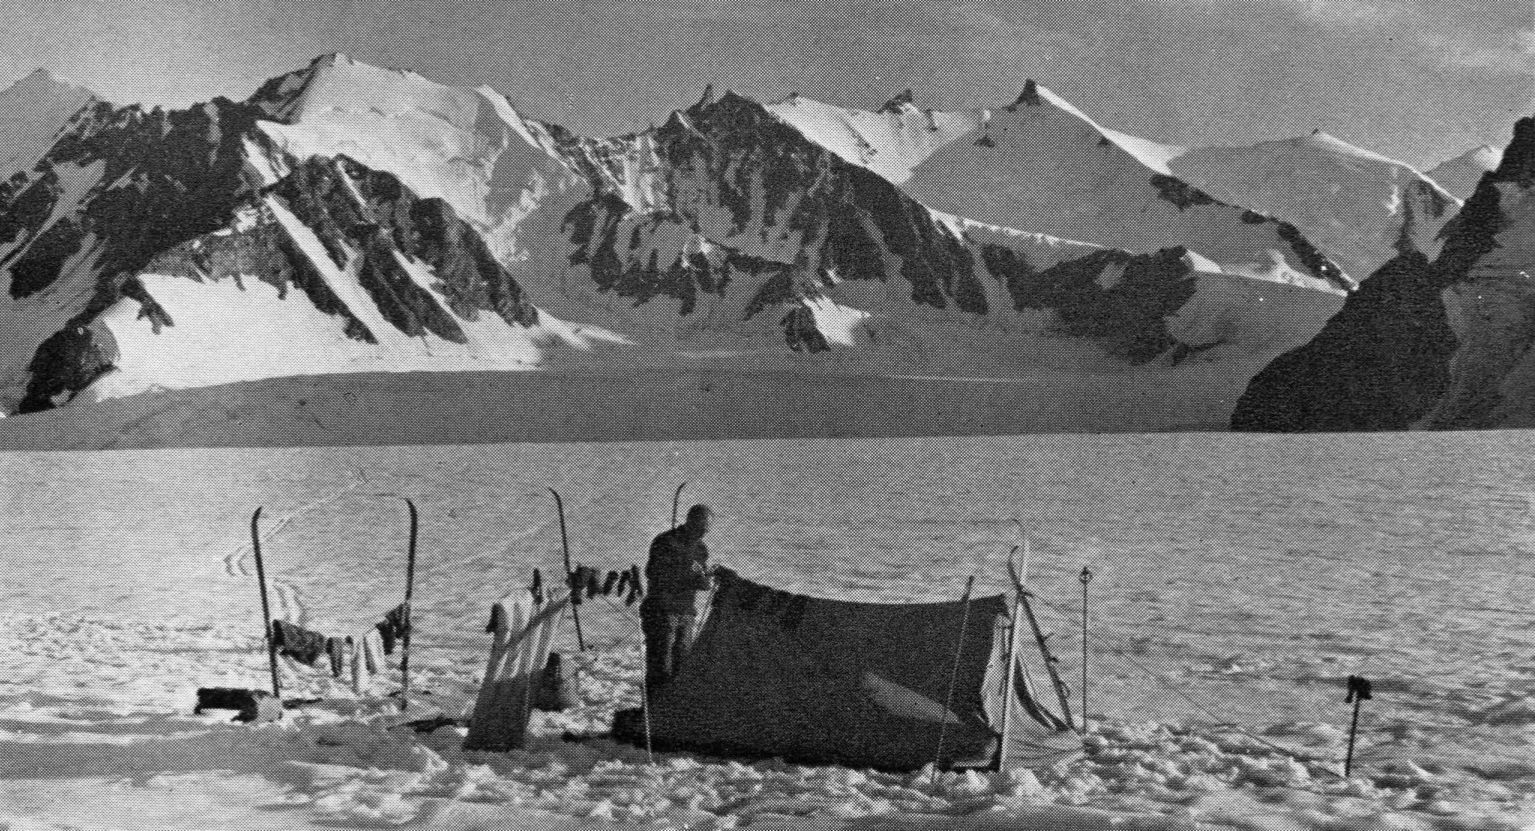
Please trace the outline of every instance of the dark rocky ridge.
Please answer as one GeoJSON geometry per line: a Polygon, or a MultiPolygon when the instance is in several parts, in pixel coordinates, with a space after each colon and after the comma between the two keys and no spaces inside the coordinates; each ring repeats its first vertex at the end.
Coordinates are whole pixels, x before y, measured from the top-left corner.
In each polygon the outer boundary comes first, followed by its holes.
{"type": "MultiPolygon", "coordinates": [[[[9,294],[18,299],[32,296],[57,282],[71,260],[93,236],[99,249],[90,263],[94,288],[87,303],[73,314],[65,328],[40,344],[27,370],[31,374],[19,412],[47,409],[61,395],[72,395],[112,368],[113,350],[85,326],[122,297],[132,298],[157,332],[175,321],[135,276],[146,269],[200,280],[255,275],[285,292],[297,286],[319,310],[343,318],[346,335],[373,344],[378,339],[330,288],[292,239],[272,221],[238,234],[213,234],[231,225],[236,211],[254,205],[257,194],[245,179],[245,142],[272,151],[254,121],[267,115],[263,108],[221,99],[180,112],[97,105],[80,114],[35,168],[0,187],[0,242],[23,242],[0,261],[11,277],[9,294]],[[39,234],[64,192],[58,171],[65,165],[103,165],[100,183],[84,195],[79,207],[39,234]]],[[[492,256],[481,237],[441,199],[419,199],[390,174],[373,171],[344,158],[309,158],[267,192],[279,198],[319,237],[338,266],[345,265],[343,244],[363,254],[358,277],[386,320],[410,336],[428,332],[462,344],[467,338],[453,317],[407,275],[395,257],[396,251],[431,266],[454,314],[472,322],[482,310],[494,313],[510,324],[534,325],[538,315],[509,271],[492,256]],[[339,177],[346,175],[365,200],[358,202],[339,177]]]]}
{"type": "Polygon", "coordinates": [[[757,103],[728,92],[716,101],[709,97],[675,115],[651,135],[660,164],[660,205],[643,212],[623,199],[623,154],[634,152],[640,136],[609,140],[570,139],[564,147],[574,166],[589,177],[596,195],[572,209],[564,223],[574,249],[569,262],[589,268],[595,285],[640,304],[661,296],[677,299],[681,315],[691,314],[701,292],[723,296],[736,273],[769,278],[742,310],[746,320],[770,306],[788,306],[780,324],[791,349],[813,352],[830,349],[800,301],[820,295],[826,270],[845,280],[906,281],[912,304],[982,315],[992,312],[982,280],[996,280],[1006,289],[1015,309],[1048,309],[1059,313],[1061,334],[1094,339],[1131,364],[1143,363],[1176,346],[1188,353],[1211,344],[1177,344],[1164,320],[1190,299],[1195,287],[1181,247],[1144,255],[1108,250],[1036,271],[1025,252],[955,234],[928,210],[885,179],[816,145],[757,103]],[[728,215],[729,237],[708,241],[723,257],[678,251],[661,260],[649,241],[669,222],[696,234],[711,226],[714,211],[728,215]],[[742,252],[729,236],[745,236],[768,246],[793,235],[803,242],[791,259],[774,260],[742,252]],[[1107,290],[1096,283],[1105,268],[1124,267],[1124,278],[1107,290]]]}
{"type": "Polygon", "coordinates": [[[1433,405],[1448,380],[1448,361],[1457,344],[1440,297],[1442,282],[1437,271],[1423,254],[1413,251],[1395,257],[1364,282],[1313,341],[1278,358],[1254,377],[1233,411],[1230,428],[1241,431],[1306,432],[1407,429],[1433,405]]]}

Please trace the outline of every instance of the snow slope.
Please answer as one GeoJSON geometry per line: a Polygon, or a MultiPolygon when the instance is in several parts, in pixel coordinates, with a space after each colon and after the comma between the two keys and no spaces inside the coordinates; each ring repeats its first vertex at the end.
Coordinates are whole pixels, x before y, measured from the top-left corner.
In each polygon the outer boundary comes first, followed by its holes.
{"type": "Polygon", "coordinates": [[[1403,250],[1417,250],[1432,258],[1439,250],[1438,232],[1460,208],[1460,199],[1406,164],[1350,144],[1318,130],[1308,136],[1245,147],[1194,148],[1169,161],[1171,172],[1216,198],[1289,221],[1350,274],[1362,280],[1403,250]]]}
{"type": "Polygon", "coordinates": [[[1486,145],[1482,145],[1468,151],[1462,155],[1446,161],[1426,173],[1428,177],[1439,183],[1451,193],[1461,200],[1469,199],[1474,193],[1483,175],[1496,169],[1501,161],[1502,150],[1486,145]]]}
{"type": "Polygon", "coordinates": [[[1141,252],[1181,245],[1214,261],[1224,272],[1272,281],[1347,287],[1353,284],[1293,226],[1217,200],[1180,179],[1170,164],[1186,151],[1104,128],[1052,91],[1031,82],[1017,101],[1007,107],[958,113],[925,112],[909,102],[894,102],[880,113],[859,113],[795,97],[771,106],[773,114],[846,159],[884,174],[916,199],[935,208],[988,223],[1141,252]]]}

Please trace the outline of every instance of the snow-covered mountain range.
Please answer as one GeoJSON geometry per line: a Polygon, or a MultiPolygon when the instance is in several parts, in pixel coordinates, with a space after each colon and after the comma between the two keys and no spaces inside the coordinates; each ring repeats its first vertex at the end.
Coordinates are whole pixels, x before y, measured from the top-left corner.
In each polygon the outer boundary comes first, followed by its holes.
{"type": "MultiPolygon", "coordinates": [[[[1209,152],[1168,147],[1103,128],[1050,91],[1031,83],[1015,103],[997,110],[945,113],[918,109],[906,95],[873,114],[796,98],[769,105],[713,92],[656,128],[610,139],[580,136],[527,115],[493,89],[464,90],[331,55],[266,84],[243,103],[220,99],[179,112],[115,106],[38,73],[0,94],[0,175],[0,406],[25,413],[161,390],[332,374],[527,370],[570,379],[569,388],[636,373],[769,373],[801,379],[794,394],[815,398],[831,376],[1013,380],[1012,395],[1055,396],[1098,408],[1093,386],[1141,389],[1156,417],[1090,415],[1090,429],[1160,429],[1221,422],[1249,378],[1276,356],[1312,339],[1384,248],[1433,254],[1435,233],[1460,203],[1416,170],[1325,137],[1209,152]]],[[[1026,407],[985,429],[1007,432],[1082,428],[1067,406],[1043,415],[1026,407]]],[[[782,383],[736,389],[766,399],[784,396],[782,383]]]]}

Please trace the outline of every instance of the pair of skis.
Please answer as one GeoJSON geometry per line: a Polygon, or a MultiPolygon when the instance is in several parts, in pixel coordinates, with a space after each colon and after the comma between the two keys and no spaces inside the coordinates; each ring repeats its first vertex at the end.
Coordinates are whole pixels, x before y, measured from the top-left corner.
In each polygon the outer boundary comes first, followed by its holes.
{"type": "MultiPolygon", "coordinates": [[[[402,607],[403,631],[401,637],[401,661],[402,685],[400,707],[407,710],[410,685],[409,663],[412,625],[411,614],[419,521],[417,508],[409,498],[404,498],[409,510],[409,535],[405,595],[402,607]]],[[[264,626],[264,635],[267,648],[273,696],[281,701],[281,693],[274,628],[269,604],[259,526],[262,508],[258,507],[251,518],[251,530],[253,553],[255,558],[264,626]]]]}

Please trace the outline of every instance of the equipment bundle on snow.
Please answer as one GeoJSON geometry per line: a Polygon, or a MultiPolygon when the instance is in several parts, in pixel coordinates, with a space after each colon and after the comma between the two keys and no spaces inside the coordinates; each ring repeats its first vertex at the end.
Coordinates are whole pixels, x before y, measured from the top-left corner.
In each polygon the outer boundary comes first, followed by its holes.
{"type": "MultiPolygon", "coordinates": [[[[1081,740],[1031,696],[1018,668],[1006,595],[924,604],[873,604],[812,597],[779,591],[719,568],[710,613],[678,674],[650,696],[649,735],[654,748],[899,770],[913,770],[935,761],[947,768],[1048,765],[1080,752],[1081,740]]],[[[614,737],[644,746],[645,717],[639,709],[617,713],[614,737]]]]}
{"type": "Polygon", "coordinates": [[[464,750],[505,751],[524,746],[529,716],[537,695],[542,670],[547,666],[558,626],[572,602],[572,594],[557,589],[547,592],[544,602],[521,594],[494,604],[488,629],[494,636],[484,676],[474,706],[464,750]]]}

